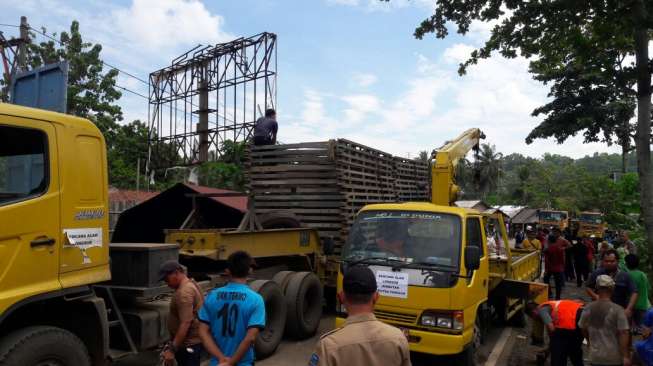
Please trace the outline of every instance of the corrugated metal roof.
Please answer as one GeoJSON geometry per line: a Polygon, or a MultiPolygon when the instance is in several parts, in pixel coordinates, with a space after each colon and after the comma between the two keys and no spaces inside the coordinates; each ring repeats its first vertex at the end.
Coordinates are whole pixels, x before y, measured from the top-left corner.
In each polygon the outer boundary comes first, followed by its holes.
{"type": "Polygon", "coordinates": [[[484,210],[491,207],[481,200],[459,200],[454,203],[457,207],[466,208],[475,208],[480,205],[484,207],[484,210]]]}
{"type": "MultiPolygon", "coordinates": [[[[228,206],[238,210],[244,213],[248,210],[248,197],[244,195],[245,196],[219,197],[208,197],[217,202],[228,206]]],[[[228,190],[197,185],[189,184],[183,184],[188,188],[200,194],[240,193],[239,192],[228,190]]]]}
{"type": "Polygon", "coordinates": [[[527,208],[525,208],[512,218],[512,223],[520,224],[537,223],[538,221],[537,213],[537,209],[527,208]]]}
{"type": "Polygon", "coordinates": [[[109,190],[109,202],[134,202],[138,203],[143,202],[159,194],[161,192],[155,191],[149,192],[145,191],[127,190],[123,189],[111,188],[109,190]]]}
{"type": "Polygon", "coordinates": [[[524,206],[504,205],[496,207],[503,212],[508,216],[511,218],[515,217],[518,213],[528,207],[524,206]]]}

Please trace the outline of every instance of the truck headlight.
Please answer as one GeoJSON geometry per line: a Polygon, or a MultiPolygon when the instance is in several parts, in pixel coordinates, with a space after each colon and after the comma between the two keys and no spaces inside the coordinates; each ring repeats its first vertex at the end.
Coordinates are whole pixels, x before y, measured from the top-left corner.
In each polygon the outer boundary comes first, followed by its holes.
{"type": "Polygon", "coordinates": [[[420,325],[446,329],[459,331],[463,329],[464,325],[464,316],[462,311],[436,311],[426,310],[422,315],[420,319],[420,325]]]}
{"type": "Polygon", "coordinates": [[[436,326],[437,322],[437,317],[434,315],[428,314],[426,314],[422,316],[421,320],[421,324],[425,326],[436,326]]]}

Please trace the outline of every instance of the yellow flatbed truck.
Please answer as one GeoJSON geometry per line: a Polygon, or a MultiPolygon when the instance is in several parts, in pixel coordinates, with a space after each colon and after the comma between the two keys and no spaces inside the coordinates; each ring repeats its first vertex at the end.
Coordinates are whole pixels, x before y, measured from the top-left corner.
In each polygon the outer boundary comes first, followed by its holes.
{"type": "MultiPolygon", "coordinates": [[[[155,347],[169,338],[165,325],[169,301],[165,296],[170,292],[156,277],[159,263],[177,257],[181,245],[182,257],[202,248],[202,238],[188,246],[184,243],[109,243],[107,158],[104,137],[91,121],[64,114],[0,103],[0,366],[58,365],[63,366],[105,365],[115,358],[155,347]]],[[[315,297],[321,297],[321,284],[315,272],[321,246],[314,231],[304,229],[219,233],[219,249],[209,271],[201,266],[207,262],[198,259],[188,271],[198,273],[214,280],[200,282],[206,288],[221,282],[219,274],[224,264],[224,255],[237,247],[256,253],[261,272],[285,268],[284,275],[256,278],[250,285],[265,298],[269,324],[257,340],[256,349],[262,353],[273,353],[286,325],[286,317],[302,321],[294,324],[293,335],[300,337],[314,333],[321,311],[321,300],[315,305],[315,297]],[[272,266],[271,263],[283,263],[286,267],[272,266]]]]}
{"type": "MultiPolygon", "coordinates": [[[[475,145],[482,135],[479,130],[469,130],[455,140],[447,143],[436,153],[432,168],[433,175],[432,202],[416,202],[366,205],[358,214],[343,250],[337,288],[342,289],[342,272],[352,265],[367,265],[375,272],[378,288],[381,295],[375,309],[376,318],[401,329],[408,338],[411,351],[439,355],[458,355],[460,365],[473,365],[475,352],[493,316],[503,320],[518,319],[523,313],[523,306],[527,299],[543,300],[547,293],[545,285],[532,282],[539,276],[540,253],[515,250],[510,247],[501,215],[486,215],[474,210],[452,207],[457,189],[453,180],[454,163],[475,145]]],[[[341,326],[346,318],[346,309],[338,305],[337,326],[341,326]]]]}

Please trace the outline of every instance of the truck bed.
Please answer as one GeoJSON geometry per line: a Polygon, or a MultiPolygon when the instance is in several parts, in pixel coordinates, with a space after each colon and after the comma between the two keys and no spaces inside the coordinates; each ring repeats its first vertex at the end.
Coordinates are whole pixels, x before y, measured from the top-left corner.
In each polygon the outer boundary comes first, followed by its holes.
{"type": "Polygon", "coordinates": [[[510,254],[510,258],[506,255],[490,257],[490,285],[489,290],[491,291],[505,279],[520,281],[525,281],[529,282],[534,281],[539,277],[541,270],[540,251],[533,251],[518,249],[511,249],[510,254]]]}

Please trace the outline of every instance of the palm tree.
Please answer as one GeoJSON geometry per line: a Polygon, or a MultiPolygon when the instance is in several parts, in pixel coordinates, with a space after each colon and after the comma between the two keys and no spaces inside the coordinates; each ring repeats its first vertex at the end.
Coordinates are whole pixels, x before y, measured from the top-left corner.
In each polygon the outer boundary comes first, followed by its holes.
{"type": "Polygon", "coordinates": [[[501,173],[501,159],[503,155],[496,151],[495,145],[481,144],[477,157],[477,168],[479,171],[479,187],[483,197],[486,198],[488,194],[497,190],[501,173]]]}

